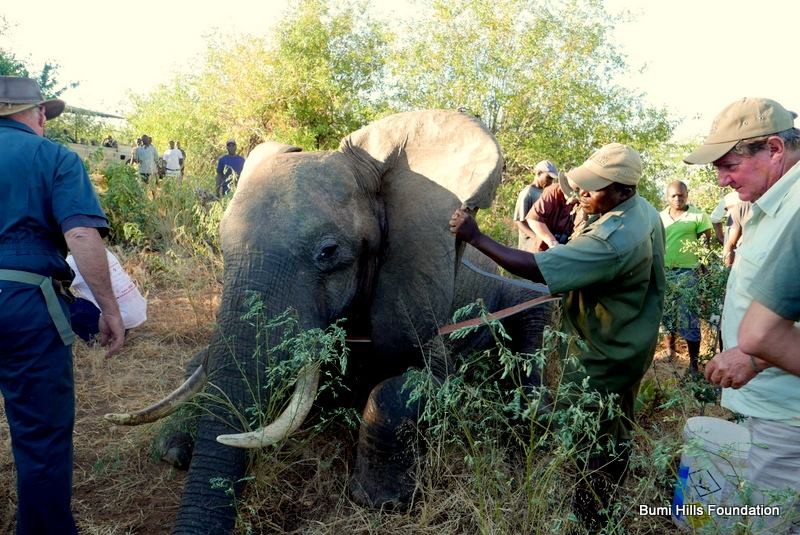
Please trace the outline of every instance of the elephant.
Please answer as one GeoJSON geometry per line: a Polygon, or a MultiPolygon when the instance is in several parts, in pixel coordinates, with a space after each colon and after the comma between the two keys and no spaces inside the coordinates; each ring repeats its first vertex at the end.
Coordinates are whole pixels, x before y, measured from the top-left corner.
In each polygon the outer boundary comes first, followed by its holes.
{"type": "MultiPolygon", "coordinates": [[[[239,411],[253,402],[242,375],[252,380],[265,370],[254,354],[257,334],[252,323],[242,319],[248,308],[248,295],[259,295],[269,316],[292,308],[302,329],[323,328],[345,317],[348,333],[365,335],[372,341],[366,353],[371,371],[349,490],[357,502],[376,507],[406,503],[413,488],[414,439],[406,431],[416,424],[421,401],[410,403],[403,385],[406,369],[423,366],[427,349],[441,340],[436,329],[450,322],[453,311],[480,298],[489,310],[511,306],[546,292],[546,287],[500,277],[489,259],[457,242],[448,229],[448,219],[456,207],[485,208],[491,205],[504,164],[498,142],[478,119],[454,110],[428,110],[392,114],[346,136],[336,151],[303,152],[295,147],[267,141],[250,152],[234,195],[220,224],[224,268],[222,296],[214,334],[195,373],[169,398],[137,414],[107,415],[116,424],[142,423],[170,413],[180,400],[199,389],[207,377],[239,411]]],[[[226,534],[233,530],[236,511],[225,489],[210,486],[212,477],[231,481],[236,495],[241,493],[247,458],[245,450],[229,446],[256,447],[283,439],[299,427],[310,409],[320,372],[312,366],[297,378],[294,394],[283,414],[264,429],[244,434],[243,424],[224,407],[211,408],[199,418],[196,440],[173,534],[226,534]]],[[[532,352],[541,345],[542,332],[550,317],[547,307],[530,309],[504,320],[515,351],[532,352]]],[[[452,344],[454,354],[491,344],[492,336],[484,329],[452,344]]],[[[447,357],[434,351],[434,366],[435,374],[447,374],[447,357]]],[[[535,373],[528,379],[532,385],[540,382],[535,373]]]]}

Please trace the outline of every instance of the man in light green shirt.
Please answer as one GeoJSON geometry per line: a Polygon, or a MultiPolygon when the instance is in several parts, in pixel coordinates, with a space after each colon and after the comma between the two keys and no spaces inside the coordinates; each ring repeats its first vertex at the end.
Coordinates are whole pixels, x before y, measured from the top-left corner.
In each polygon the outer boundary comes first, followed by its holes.
{"type": "MultiPolygon", "coordinates": [[[[752,201],[752,215],[744,227],[742,242],[728,281],[722,319],[722,335],[725,351],[715,356],[706,367],[705,375],[713,383],[723,386],[722,405],[748,417],[753,442],[748,459],[749,479],[758,491],[800,491],[800,378],[759,358],[746,354],[739,346],[738,334],[746,311],[753,301],[751,286],[761,275],[765,259],[772,249],[783,246],[778,238],[786,225],[797,225],[797,208],[800,203],[800,130],[794,128],[795,114],[771,99],[745,98],[730,104],[717,116],[703,145],[684,159],[691,164],[714,163],[720,185],[734,187],[743,201],[752,201]]],[[[784,518],[766,517],[751,520],[764,523],[770,533],[794,533],[784,518]]],[[[767,503],[767,493],[754,495],[767,503]]]]}
{"type": "MultiPolygon", "coordinates": [[[[707,245],[710,241],[712,225],[708,215],[693,205],[688,204],[688,189],[685,183],[675,180],[667,188],[667,196],[668,206],[659,213],[665,230],[666,247],[665,264],[668,279],[676,287],[689,291],[696,286],[699,261],[697,254],[688,247],[702,237],[707,245]]],[[[686,340],[689,356],[689,371],[697,374],[701,337],[700,322],[698,314],[692,311],[685,294],[679,294],[675,302],[667,305],[663,322],[667,331],[666,339],[669,361],[676,357],[675,330],[686,340]]]]}

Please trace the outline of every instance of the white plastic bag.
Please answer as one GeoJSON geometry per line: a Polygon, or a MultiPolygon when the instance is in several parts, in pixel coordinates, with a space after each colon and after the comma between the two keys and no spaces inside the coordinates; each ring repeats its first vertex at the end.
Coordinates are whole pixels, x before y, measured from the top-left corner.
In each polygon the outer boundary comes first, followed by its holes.
{"type": "MultiPolygon", "coordinates": [[[[141,325],[147,318],[147,301],[142,295],[129,275],[125,272],[116,256],[106,249],[112,287],[117,300],[125,329],[130,329],[141,325]]],[[[76,275],[70,287],[70,289],[74,295],[90,301],[99,307],[87,284],[77,267],[74,259],[70,253],[66,260],[76,275]]]]}

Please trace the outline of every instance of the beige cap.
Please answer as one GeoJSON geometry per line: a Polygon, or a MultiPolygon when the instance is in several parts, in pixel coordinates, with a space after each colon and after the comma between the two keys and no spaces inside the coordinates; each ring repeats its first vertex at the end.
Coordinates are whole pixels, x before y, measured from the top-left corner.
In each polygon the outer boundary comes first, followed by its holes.
{"type": "Polygon", "coordinates": [[[35,80],[27,77],[5,76],[0,76],[0,117],[14,114],[41,105],[45,106],[45,115],[48,120],[57,117],[65,110],[65,102],[59,99],[44,99],[38,84],[35,80]]]}
{"type": "Polygon", "coordinates": [[[533,171],[535,175],[540,172],[546,172],[550,177],[554,179],[558,179],[558,172],[556,166],[551,161],[547,160],[542,160],[536,164],[533,171]]]}
{"type": "Polygon", "coordinates": [[[777,102],[770,99],[746,97],[727,105],[715,118],[708,135],[701,146],[684,158],[684,162],[690,164],[704,164],[713,162],[724,156],[741,140],[777,133],[792,128],[797,114],[787,110],[777,102]]]}
{"type": "Polygon", "coordinates": [[[615,182],[627,185],[636,185],[641,178],[642,170],[642,164],[640,156],[637,151],[630,147],[619,143],[611,143],[602,147],[594,153],[580,166],[571,170],[567,174],[568,178],[578,185],[584,191],[597,191],[615,182]]]}

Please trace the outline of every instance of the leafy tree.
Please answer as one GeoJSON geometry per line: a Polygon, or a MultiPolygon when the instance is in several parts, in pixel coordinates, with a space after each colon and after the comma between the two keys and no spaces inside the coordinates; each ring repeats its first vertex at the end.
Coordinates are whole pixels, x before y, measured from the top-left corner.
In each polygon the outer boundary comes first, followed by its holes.
{"type": "Polygon", "coordinates": [[[190,172],[208,174],[226,139],[234,137],[245,153],[258,143],[270,139],[297,145],[307,149],[324,149],[336,147],[341,137],[372,119],[380,105],[382,76],[381,70],[386,52],[385,37],[380,25],[365,15],[366,10],[364,2],[350,1],[335,5],[319,0],[303,0],[280,21],[274,33],[267,37],[246,36],[231,38],[227,36],[210,41],[202,66],[196,74],[180,74],[150,95],[134,98],[135,112],[130,120],[136,132],[149,133],[162,145],[169,139],[180,139],[188,150],[187,163],[190,172]]]}
{"type": "MultiPolygon", "coordinates": [[[[529,179],[534,163],[545,158],[553,160],[563,169],[578,165],[597,147],[612,141],[631,144],[647,157],[648,151],[662,143],[670,136],[673,125],[664,110],[645,106],[640,96],[614,83],[614,77],[625,69],[625,61],[609,37],[614,23],[600,0],[567,0],[562,2],[543,0],[421,0],[418,16],[405,27],[391,62],[392,79],[397,88],[392,103],[400,109],[427,107],[459,108],[480,117],[496,135],[506,156],[508,175],[498,194],[493,213],[485,221],[495,236],[509,243],[514,242],[509,219],[517,193],[529,179]]],[[[646,169],[642,189],[655,191],[646,169]]]]}

